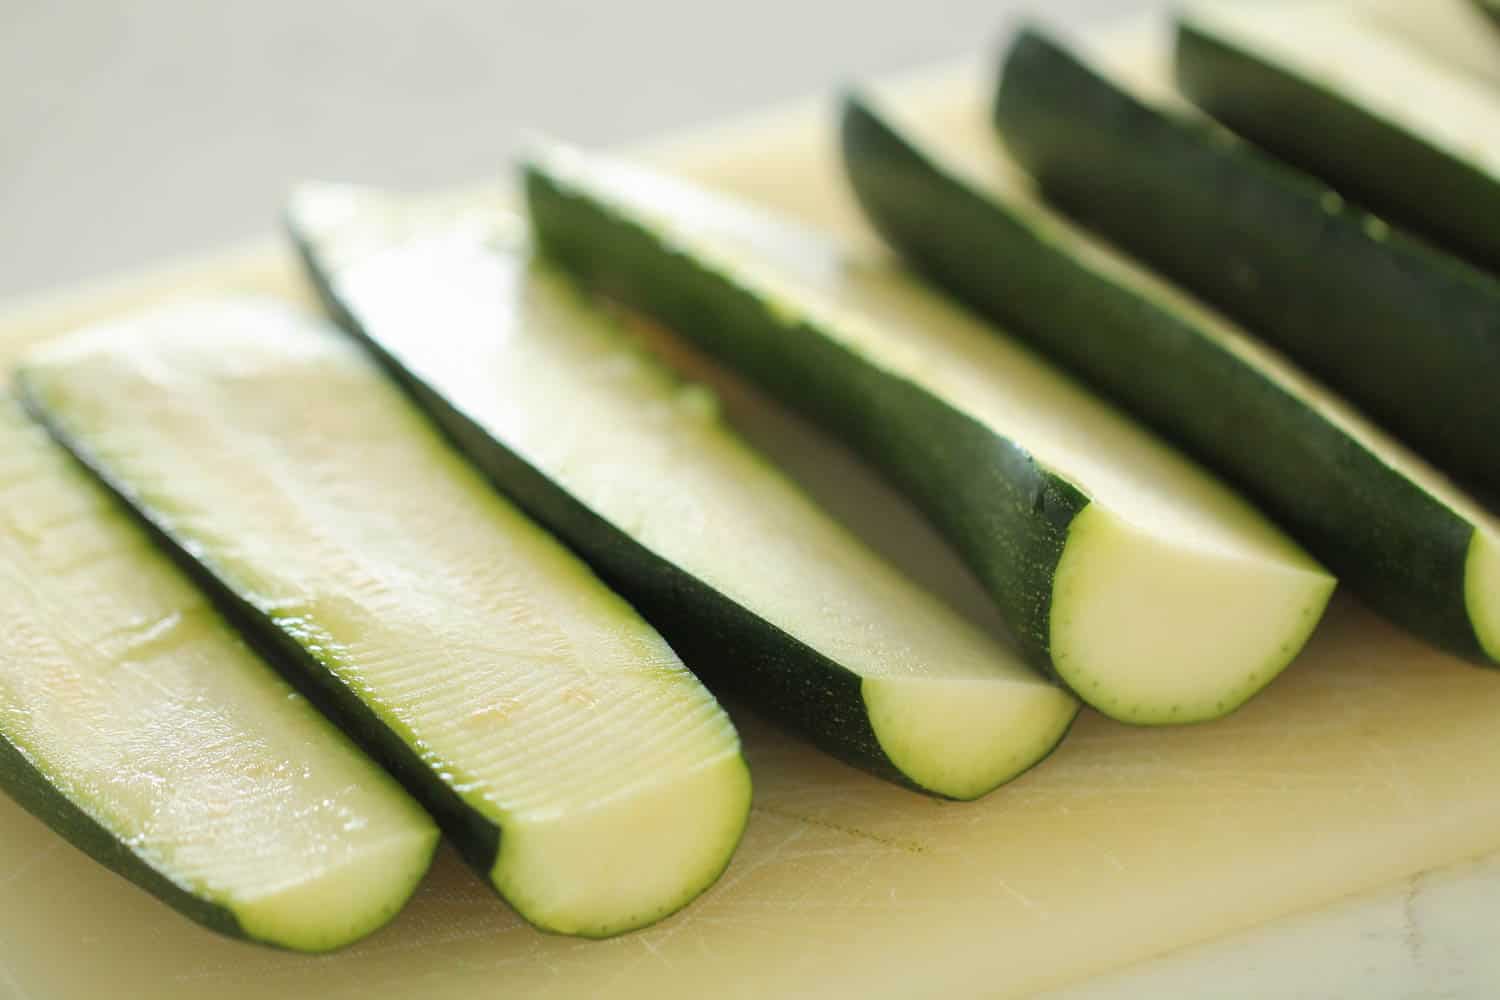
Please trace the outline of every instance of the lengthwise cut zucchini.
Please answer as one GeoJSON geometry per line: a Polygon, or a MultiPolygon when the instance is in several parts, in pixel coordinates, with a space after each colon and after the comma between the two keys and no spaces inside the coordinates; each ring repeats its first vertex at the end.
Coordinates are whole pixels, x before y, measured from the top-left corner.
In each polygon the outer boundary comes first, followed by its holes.
{"type": "Polygon", "coordinates": [[[1176,78],[1184,93],[1211,115],[1244,137],[1327,181],[1345,195],[1494,269],[1500,268],[1500,94],[1493,86],[1449,67],[1372,24],[1351,5],[1319,0],[1306,3],[1218,4],[1190,7],[1177,21],[1176,78]]]}
{"type": "Polygon", "coordinates": [[[345,945],[385,924],[406,902],[429,865],[438,837],[436,825],[398,785],[258,657],[131,517],[7,398],[0,399],[0,787],[85,853],[204,925],[225,934],[299,951],[325,951],[345,945]]]}
{"type": "Polygon", "coordinates": [[[860,100],[845,106],[842,128],[845,170],[872,223],[924,273],[972,307],[1008,326],[1243,488],[1374,609],[1445,650],[1489,665],[1500,661],[1500,519],[1297,368],[1219,314],[1097,241],[1042,204],[1014,164],[979,141],[972,150],[945,145],[935,128],[920,141],[860,100]]]}
{"type": "Polygon", "coordinates": [[[1012,153],[1035,178],[1047,197],[1079,220],[1220,308],[1277,347],[1446,472],[1467,482],[1500,489],[1500,464],[1494,458],[1500,427],[1500,280],[1353,207],[1322,183],[1256,149],[1219,127],[1186,113],[1170,114],[1134,92],[1168,93],[1154,76],[1107,76],[1037,29],[1020,33],[1007,56],[994,108],[995,122],[1012,153]]]}
{"type": "Polygon", "coordinates": [[[558,148],[538,155],[526,170],[532,218],[542,246],[595,288],[657,318],[843,437],[922,507],[984,581],[1035,663],[1050,668],[1085,701],[1118,720],[1145,724],[1192,722],[1222,716],[1263,688],[1295,656],[1319,619],[1334,585],[1331,577],[1257,512],[1203,471],[1007,337],[947,307],[879,260],[852,254],[832,241],[666,177],[558,148]]]}
{"type": "Polygon", "coordinates": [[[274,642],[339,723],[386,763],[437,818],[462,854],[520,914],[543,930],[603,937],[645,925],[682,907],[712,882],[726,865],[746,822],[751,788],[736,732],[721,708],[658,635],[569,552],[490,489],[358,348],[337,332],[269,300],[229,300],[176,306],[49,344],[23,362],[19,379],[30,405],[60,440],[143,515],[268,642],[274,642]]]}
{"type": "Polygon", "coordinates": [[[520,221],[494,197],[404,200],[372,191],[328,186],[305,188],[288,213],[316,283],[335,312],[409,387],[430,413],[494,480],[619,587],[713,687],[736,693],[832,753],[873,772],[943,796],[971,799],[1030,768],[1059,742],[1077,710],[1077,702],[876,557],[723,425],[706,390],[680,381],[636,347],[615,320],[592,308],[564,276],[533,260],[520,221]]]}
{"type": "Polygon", "coordinates": [[[1500,17],[1500,7],[1492,0],[1425,0],[1415,4],[1407,0],[1353,0],[1356,11],[1372,24],[1418,49],[1436,62],[1493,86],[1500,83],[1500,17]]]}

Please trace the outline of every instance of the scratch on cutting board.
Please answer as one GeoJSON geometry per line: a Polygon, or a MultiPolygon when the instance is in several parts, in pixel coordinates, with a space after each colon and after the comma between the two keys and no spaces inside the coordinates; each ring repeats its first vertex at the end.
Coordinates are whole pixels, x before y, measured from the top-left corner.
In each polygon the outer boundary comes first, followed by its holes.
{"type": "Polygon", "coordinates": [[[880,835],[862,829],[775,807],[760,804],[753,807],[753,811],[759,812],[838,832],[852,837],[877,843],[911,854],[920,855],[927,853],[928,849],[926,845],[916,841],[880,835]]]}
{"type": "Polygon", "coordinates": [[[1417,913],[1417,900],[1422,891],[1422,882],[1425,876],[1420,874],[1410,879],[1402,898],[1403,936],[1407,949],[1415,964],[1421,967],[1425,940],[1417,913]]]}
{"type": "MultiPolygon", "coordinates": [[[[653,940],[650,934],[640,936],[636,939],[645,951],[656,960],[670,968],[674,963],[662,952],[657,943],[653,940]]],[[[673,936],[670,932],[662,936],[665,940],[673,936]]]]}
{"type": "Polygon", "coordinates": [[[10,1000],[30,1000],[31,994],[24,990],[7,965],[0,964],[0,987],[5,990],[4,996],[10,1000]]]}
{"type": "Polygon", "coordinates": [[[1029,897],[1012,886],[1004,880],[1000,880],[997,884],[1000,889],[1015,899],[1028,909],[1035,910],[1039,908],[1037,903],[1029,897]]]}

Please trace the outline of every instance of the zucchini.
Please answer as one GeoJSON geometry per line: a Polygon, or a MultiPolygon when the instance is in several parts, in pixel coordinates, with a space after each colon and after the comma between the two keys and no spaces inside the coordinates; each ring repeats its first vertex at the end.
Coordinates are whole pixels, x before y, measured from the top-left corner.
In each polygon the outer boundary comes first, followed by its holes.
{"type": "Polygon", "coordinates": [[[1495,8],[1486,0],[1423,0],[1418,5],[1406,0],[1355,0],[1355,10],[1372,24],[1395,35],[1445,66],[1459,71],[1492,87],[1500,81],[1500,36],[1496,30],[1500,22],[1500,8],[1495,8]]]}
{"type": "Polygon", "coordinates": [[[752,701],[770,716],[853,764],[931,793],[963,799],[979,796],[1038,762],[1059,742],[1077,711],[1077,702],[876,557],[723,425],[706,390],[682,383],[636,348],[618,323],[592,309],[563,277],[531,259],[521,221],[492,196],[403,200],[368,190],[309,186],[295,198],[289,216],[314,278],[336,315],[404,381],[431,414],[494,480],[619,587],[711,685],[752,701]]]}
{"type": "Polygon", "coordinates": [[[137,525],[7,397],[0,400],[0,787],[82,851],[195,920],[217,932],[289,949],[318,952],[343,946],[382,926],[401,909],[428,867],[439,837],[431,819],[383,772],[266,665],[137,525]]]}
{"type": "Polygon", "coordinates": [[[1208,5],[1178,16],[1175,72],[1183,93],[1220,122],[1278,156],[1324,179],[1344,194],[1403,225],[1450,246],[1493,270],[1500,266],[1500,100],[1490,86],[1449,69],[1372,26],[1345,4],[1208,5]]]}
{"type": "Polygon", "coordinates": [[[994,109],[995,122],[1016,158],[1030,171],[1051,201],[1265,337],[1444,470],[1491,489],[1500,484],[1500,463],[1493,461],[1494,442],[1500,438],[1500,400],[1493,386],[1500,373],[1500,282],[1458,259],[1440,252],[1354,207],[1321,183],[1201,120],[1168,113],[1137,97],[1040,32],[1032,29],[1021,32],[1007,57],[994,109]]]}
{"type": "Polygon", "coordinates": [[[249,299],[183,304],[51,343],[23,361],[19,380],[30,404],[63,443],[144,516],[265,641],[276,644],[340,723],[382,758],[437,818],[460,852],[523,917],[543,930],[597,938],[639,927],[672,913],[708,886],[726,865],[746,822],[751,788],[736,732],[724,712],[658,635],[572,555],[491,490],[352,343],[286,305],[249,299]]]}
{"type": "Polygon", "coordinates": [[[952,123],[931,143],[904,133],[860,99],[850,99],[841,118],[844,166],[859,201],[873,225],[926,275],[980,312],[1006,325],[1238,485],[1353,589],[1366,604],[1439,647],[1482,663],[1500,663],[1500,588],[1488,583],[1500,562],[1500,520],[1388,435],[1233,323],[1077,229],[1041,203],[997,149],[976,143],[984,159],[955,154],[952,123]]]}
{"type": "Polygon", "coordinates": [[[923,509],[984,582],[1034,662],[1053,671],[1084,700],[1112,718],[1139,724],[1182,723],[1220,717],[1254,695],[1294,657],[1318,621],[1334,584],[1325,572],[1257,512],[1205,473],[1016,343],[946,307],[881,261],[729,201],[629,166],[556,149],[530,162],[526,180],[533,220],[541,244],[591,285],[677,330],[841,436],[923,509]]]}

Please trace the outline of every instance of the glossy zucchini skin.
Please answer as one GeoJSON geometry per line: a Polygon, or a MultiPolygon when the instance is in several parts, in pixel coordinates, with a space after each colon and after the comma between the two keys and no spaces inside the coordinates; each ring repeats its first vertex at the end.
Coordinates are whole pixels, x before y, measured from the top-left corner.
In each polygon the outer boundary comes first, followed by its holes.
{"type": "Polygon", "coordinates": [[[348,734],[390,765],[494,890],[537,929],[593,939],[652,924],[690,902],[721,874],[743,830],[752,792],[737,733],[720,707],[654,630],[557,541],[492,492],[356,346],[326,325],[274,300],[226,299],[167,308],[50,346],[23,362],[21,380],[57,438],[192,561],[250,634],[288,655],[281,659],[348,734]],[[256,518],[276,521],[272,536],[255,535],[256,518]]]}
{"type": "Polygon", "coordinates": [[[889,759],[872,728],[859,676],[637,541],[488,432],[463,409],[404,365],[367,330],[357,311],[340,297],[313,240],[290,215],[286,224],[318,296],[334,320],[365,347],[449,439],[501,492],[575,551],[617,592],[625,596],[711,689],[757,708],[768,718],[835,757],[876,776],[924,794],[938,794],[914,782],[889,759]]]}
{"type": "MultiPolygon", "coordinates": [[[[198,593],[157,531],[113,496],[8,391],[0,395],[0,436],[15,467],[7,466],[7,490],[23,482],[41,488],[12,505],[5,531],[10,595],[11,673],[81,692],[69,715],[24,691],[10,693],[6,725],[0,728],[0,790],[87,856],[197,923],[221,935],[292,952],[323,953],[347,946],[387,924],[399,912],[432,860],[440,837],[431,820],[324,718],[300,698],[281,715],[282,700],[293,695],[272,649],[237,631],[223,606],[198,593]],[[253,847],[277,851],[278,822],[298,825],[297,813],[334,805],[322,796],[338,789],[356,792],[356,806],[338,819],[357,841],[372,815],[357,810],[387,792],[404,801],[418,845],[406,856],[383,855],[405,873],[405,887],[369,909],[329,893],[311,922],[296,910],[255,916],[258,891],[277,888],[234,877],[174,850],[186,843],[178,809],[209,805],[209,816],[227,821],[238,836],[207,827],[196,847],[227,851],[232,871],[262,870],[284,881],[288,874],[253,847]],[[362,762],[309,799],[276,795],[277,786],[256,781],[267,762],[260,736],[273,741],[288,731],[294,762],[310,778],[342,759],[362,762]],[[122,703],[101,692],[111,681],[99,672],[103,659],[112,675],[159,686],[166,700],[146,694],[121,729],[122,703]],[[66,552],[81,525],[88,541],[60,571],[57,591],[36,581],[54,568],[35,558],[44,547],[66,552]],[[133,820],[130,783],[152,772],[168,791],[133,820]],[[176,637],[161,645],[138,642],[110,651],[112,637],[139,630],[164,611],[168,615],[143,634],[176,637]],[[184,766],[183,774],[134,767],[137,757],[158,751],[184,766]],[[102,771],[69,755],[81,746],[114,765],[102,771]],[[48,520],[40,530],[17,530],[21,512],[48,520]],[[267,834],[270,842],[247,846],[244,833],[267,834]],[[241,808],[255,818],[251,827],[229,815],[241,808]],[[217,674],[228,683],[211,689],[198,683],[217,674]],[[202,798],[230,790],[253,799],[202,798]],[[14,593],[17,586],[44,596],[14,593]]],[[[298,851],[281,860],[310,858],[298,851]]]]}
{"type": "Polygon", "coordinates": [[[867,362],[802,319],[788,319],[784,312],[693,258],[674,252],[655,234],[583,192],[562,186],[539,168],[525,168],[526,194],[539,245],[590,286],[692,337],[697,345],[835,434],[870,461],[935,524],[992,594],[1029,661],[1056,676],[1049,650],[1049,619],[1054,578],[1073,519],[1090,501],[1077,487],[1046,470],[1025,450],[916,384],[867,362]]]}
{"type": "Polygon", "coordinates": [[[276,622],[265,615],[196,556],[180,538],[162,528],[148,508],[137,502],[128,488],[118,480],[31,395],[24,369],[16,378],[17,395],[31,414],[113,497],[131,511],[161,549],[197,584],[254,649],[260,651],[282,676],[373,759],[393,775],[432,816],[463,859],[482,874],[492,868],[499,849],[500,829],[471,808],[445,783],[432,780],[429,766],[363,701],[276,622]]]}
{"type": "Polygon", "coordinates": [[[0,788],[19,805],[95,861],[149,893],[190,919],[221,935],[275,947],[286,946],[254,938],[247,934],[232,911],[184,889],[143,859],[64,794],[36,768],[26,754],[0,732],[0,788]]]}
{"type": "Polygon", "coordinates": [[[1449,246],[1491,270],[1500,269],[1500,228],[1493,224],[1500,216],[1500,182],[1488,172],[1433,146],[1326,87],[1244,50],[1187,17],[1177,22],[1174,72],[1182,92],[1209,114],[1245,138],[1329,182],[1344,193],[1406,227],[1449,246]]]}
{"type": "Polygon", "coordinates": [[[993,109],[995,124],[1015,157],[1034,175],[1046,195],[1066,211],[1220,308],[1290,355],[1450,474],[1493,490],[1500,486],[1500,463],[1494,460],[1494,442],[1500,439],[1500,406],[1494,384],[1500,373],[1500,281],[1455,257],[1442,253],[1352,206],[1325,185],[1238,140],[1217,126],[1171,116],[1138,100],[1040,31],[1024,29],[1006,58],[993,109]]]}
{"type": "Polygon", "coordinates": [[[844,169],[858,200],[874,227],[925,276],[971,307],[1013,331],[1225,477],[1276,519],[1372,608],[1434,645],[1478,663],[1494,665],[1477,639],[1465,605],[1465,570],[1474,526],[1413,481],[1393,469],[1299,394],[1224,345],[1192,314],[1099,270],[1045,234],[1021,213],[946,170],[857,97],[844,102],[841,130],[844,169]]]}

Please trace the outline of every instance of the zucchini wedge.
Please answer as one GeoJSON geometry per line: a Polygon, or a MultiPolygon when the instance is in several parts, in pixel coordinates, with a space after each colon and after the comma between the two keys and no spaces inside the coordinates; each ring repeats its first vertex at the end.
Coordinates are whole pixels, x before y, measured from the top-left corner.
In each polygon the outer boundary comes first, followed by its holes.
{"type": "Polygon", "coordinates": [[[0,788],[85,853],[198,922],[223,934],[298,951],[319,952],[341,947],[381,927],[401,909],[427,869],[439,837],[433,822],[403,790],[254,653],[140,526],[24,414],[13,398],[0,400],[0,788]]]}
{"type": "Polygon", "coordinates": [[[1422,51],[1431,59],[1494,87],[1500,80],[1500,8],[1489,0],[1422,0],[1421,4],[1406,0],[1354,0],[1355,10],[1372,24],[1422,51]]]}
{"type": "Polygon", "coordinates": [[[616,320],[592,308],[566,278],[531,258],[522,221],[493,196],[404,200],[365,189],[306,187],[292,201],[289,218],[314,280],[337,316],[396,373],[428,411],[495,481],[620,588],[712,687],[737,694],[841,758],[904,784],[950,798],[973,799],[1033,766],[1060,741],[1078,709],[1077,702],[879,559],[721,423],[705,389],[685,384],[640,351],[616,320]]]}
{"type": "Polygon", "coordinates": [[[974,309],[1000,322],[1221,473],[1275,518],[1372,608],[1442,649],[1491,666],[1500,661],[1500,589],[1491,582],[1500,552],[1500,521],[1422,460],[1244,330],[1088,235],[1045,206],[994,144],[958,149],[924,126],[920,140],[857,98],[845,103],[841,130],[845,172],[873,225],[921,271],[974,309]]]}
{"type": "MultiPolygon", "coordinates": [[[[1279,348],[1447,473],[1490,490],[1500,486],[1500,464],[1493,456],[1500,429],[1500,281],[1457,258],[1440,252],[1356,208],[1316,179],[1262,153],[1205,120],[1170,113],[1132,94],[1136,84],[1106,77],[1059,43],[1032,28],[1018,35],[1006,60],[994,108],[995,123],[1013,154],[1037,180],[1046,196],[1078,219],[1218,307],[1279,348]]],[[[1140,88],[1155,91],[1163,82],[1142,76],[1140,88]]]]}
{"type": "Polygon", "coordinates": [[[1086,702],[1117,720],[1142,724],[1186,723],[1220,717],[1250,698],[1287,665],[1310,635],[1333,589],[1333,580],[1265,518],[1207,474],[1010,339],[947,307],[879,259],[855,254],[819,236],[659,175],[556,148],[532,161],[526,172],[532,219],[542,245],[595,288],[661,320],[841,436],[912,498],[973,568],[1036,663],[1053,671],[1086,702]]]}
{"type": "Polygon", "coordinates": [[[1372,25],[1344,2],[1203,5],[1178,15],[1175,69],[1180,88],[1202,109],[1244,137],[1321,178],[1345,194],[1402,225],[1449,246],[1491,269],[1500,269],[1500,97],[1491,86],[1442,65],[1372,25]]]}
{"type": "Polygon", "coordinates": [[[747,819],[751,787],[736,731],[723,711],[659,636],[570,553],[501,498],[460,458],[355,345],[286,305],[249,299],[183,304],[51,343],[25,360],[18,375],[29,404],[69,449],[135,508],[265,640],[282,648],[302,683],[320,692],[326,710],[388,765],[436,817],[462,854],[524,918],[543,930],[598,938],[643,926],[674,912],[711,884],[727,864],[747,819]]]}

